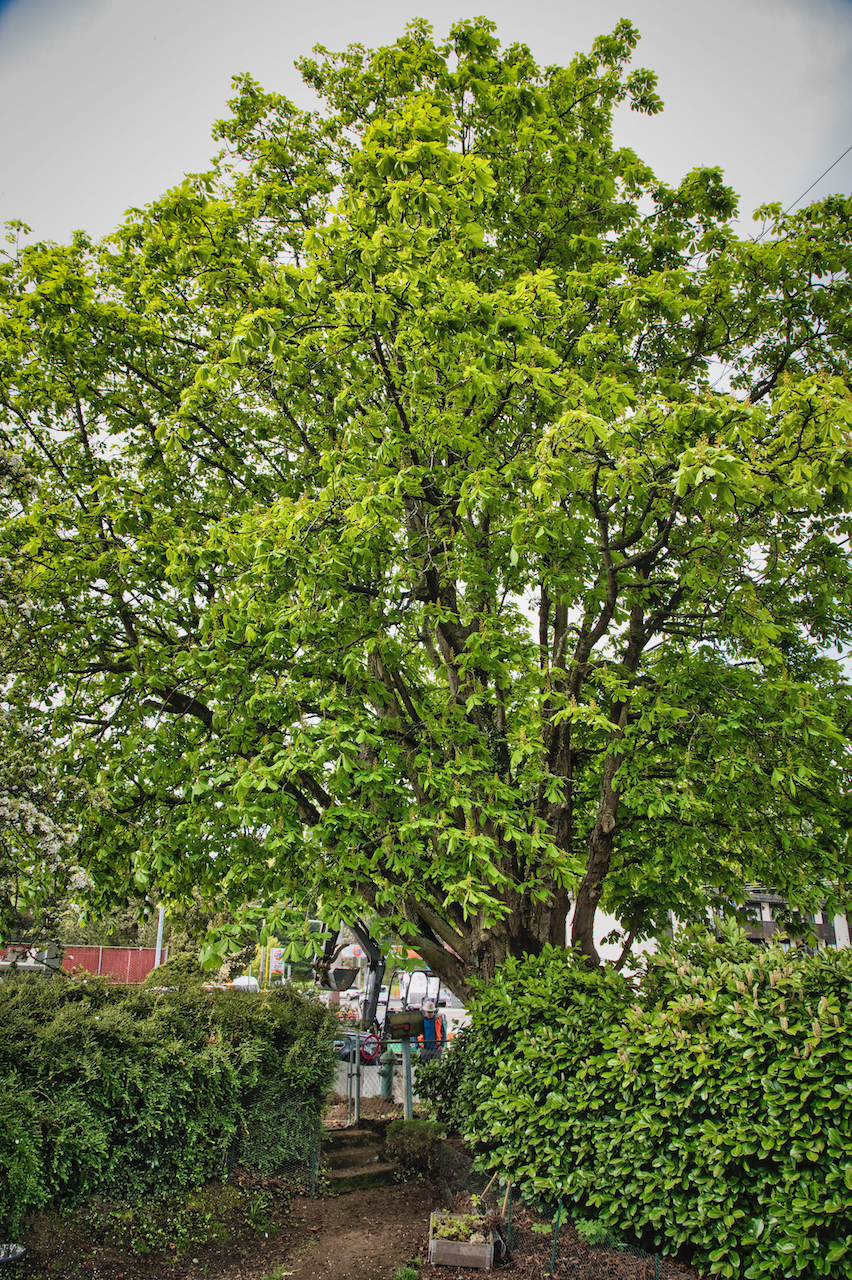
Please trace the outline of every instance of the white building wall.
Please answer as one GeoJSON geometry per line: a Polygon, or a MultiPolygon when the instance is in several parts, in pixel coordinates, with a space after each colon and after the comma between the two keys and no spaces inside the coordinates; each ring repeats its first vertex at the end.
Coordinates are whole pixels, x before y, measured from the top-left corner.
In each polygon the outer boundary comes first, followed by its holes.
{"type": "Polygon", "coordinates": [[[836,939],[836,945],[838,949],[850,946],[850,932],[848,920],[845,915],[835,915],[833,921],[836,939]]]}
{"type": "MultiPolygon", "coordinates": [[[[627,932],[616,918],[598,909],[596,913],[594,933],[595,945],[602,959],[615,962],[620,956],[627,932]],[[619,930],[621,934],[621,944],[604,944],[603,939],[614,930],[619,930]]],[[[651,939],[632,944],[630,956],[652,953],[657,949],[655,939],[651,939]]],[[[570,944],[574,910],[573,903],[566,922],[566,942],[570,944]]]]}
{"type": "MultiPolygon", "coordinates": [[[[603,960],[616,961],[621,953],[623,942],[626,938],[626,932],[616,918],[598,909],[595,919],[595,944],[603,960]],[[621,932],[621,944],[604,944],[603,939],[615,929],[621,932]]],[[[849,924],[845,915],[836,915],[833,919],[837,949],[852,946],[849,924]]],[[[657,948],[656,940],[651,939],[632,945],[631,956],[654,952],[657,948]]],[[[761,903],[761,918],[769,922],[772,918],[771,910],[768,903],[761,903]]],[[[573,918],[573,905],[566,924],[566,941],[570,943],[573,918]]],[[[823,918],[822,913],[816,913],[817,922],[821,922],[823,918]]]]}

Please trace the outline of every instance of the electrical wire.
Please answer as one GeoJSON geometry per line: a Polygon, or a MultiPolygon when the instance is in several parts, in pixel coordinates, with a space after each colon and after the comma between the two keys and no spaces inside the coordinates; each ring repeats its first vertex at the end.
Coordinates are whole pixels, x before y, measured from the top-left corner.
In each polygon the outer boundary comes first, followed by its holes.
{"type": "Polygon", "coordinates": [[[852,143],[844,152],[784,211],[784,214],[789,213],[804,197],[852,150],[852,143]]]}
{"type": "MultiPolygon", "coordinates": [[[[824,177],[852,151],[852,143],[842,154],[795,200],[783,210],[782,217],[791,212],[800,202],[824,177]]],[[[735,365],[730,364],[723,367],[722,371],[712,383],[710,389],[714,390],[719,383],[735,369],[735,365]]],[[[768,233],[768,227],[758,236],[754,237],[754,243],[759,242],[768,233]]]]}
{"type": "MultiPolygon", "coordinates": [[[[798,197],[786,208],[783,211],[782,216],[784,216],[792,211],[804,198],[824,177],[852,151],[852,143],[844,152],[798,197]]],[[[755,242],[759,241],[767,234],[768,228],[766,228],[760,235],[754,238],[755,242]]]]}

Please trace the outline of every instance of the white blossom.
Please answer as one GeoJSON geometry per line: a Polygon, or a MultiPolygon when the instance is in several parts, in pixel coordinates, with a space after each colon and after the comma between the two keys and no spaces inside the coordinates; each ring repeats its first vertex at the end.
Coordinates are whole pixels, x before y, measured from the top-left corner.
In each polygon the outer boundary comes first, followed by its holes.
{"type": "Polygon", "coordinates": [[[53,742],[47,730],[39,731],[39,714],[33,713],[33,723],[27,723],[0,704],[0,941],[25,914],[37,914],[46,904],[57,901],[71,892],[84,896],[92,887],[92,880],[74,855],[79,835],[78,809],[95,801],[104,808],[103,797],[75,777],[65,775],[59,767],[53,742]]]}

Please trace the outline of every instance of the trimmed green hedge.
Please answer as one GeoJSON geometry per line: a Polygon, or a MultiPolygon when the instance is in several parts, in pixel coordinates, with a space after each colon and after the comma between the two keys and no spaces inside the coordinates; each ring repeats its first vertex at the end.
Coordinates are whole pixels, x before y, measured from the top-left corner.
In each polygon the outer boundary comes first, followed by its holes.
{"type": "Polygon", "coordinates": [[[0,1237],[17,1239],[23,1213],[42,1207],[70,1208],[93,1194],[130,1201],[169,1194],[227,1174],[235,1159],[265,1174],[294,1164],[314,1143],[334,1066],[330,1038],[334,1027],[324,1006],[285,987],[259,996],[236,992],[209,993],[191,985],[172,990],[110,987],[98,980],[79,983],[30,977],[0,982],[0,1168],[0,1237]]]}
{"type": "Polygon", "coordinates": [[[422,1072],[418,1088],[445,1117],[468,1098],[466,1129],[484,1167],[502,1167],[523,1189],[550,1200],[564,1197],[620,1234],[630,1230],[669,1253],[686,1245],[698,1266],[728,1278],[849,1277],[852,1260],[852,952],[821,952],[815,956],[754,947],[733,933],[720,942],[696,935],[652,958],[636,986],[608,970],[591,974],[560,950],[506,965],[495,984],[480,995],[468,1037],[430,1072],[422,1072]],[[471,1048],[469,1075],[455,1055],[471,1048]]]}

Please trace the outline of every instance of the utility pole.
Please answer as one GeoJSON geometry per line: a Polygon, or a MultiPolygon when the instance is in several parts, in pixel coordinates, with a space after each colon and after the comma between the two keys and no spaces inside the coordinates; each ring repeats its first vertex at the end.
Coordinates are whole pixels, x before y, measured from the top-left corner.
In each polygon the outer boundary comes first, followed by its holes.
{"type": "Polygon", "coordinates": [[[165,909],[162,903],[159,908],[159,914],[154,966],[155,968],[160,966],[162,953],[162,946],[164,923],[165,909]]]}

